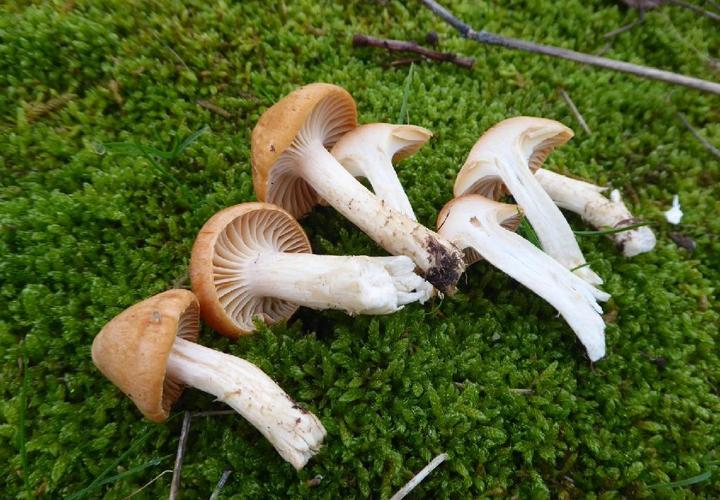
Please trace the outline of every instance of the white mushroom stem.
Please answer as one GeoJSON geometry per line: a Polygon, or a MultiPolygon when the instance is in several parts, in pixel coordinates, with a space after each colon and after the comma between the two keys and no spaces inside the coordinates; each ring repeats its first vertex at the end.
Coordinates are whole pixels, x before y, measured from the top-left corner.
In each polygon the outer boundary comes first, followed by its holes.
{"type": "Polygon", "coordinates": [[[605,327],[600,306],[596,301],[609,299],[609,295],[595,288],[568,270],[551,257],[518,235],[502,227],[498,221],[497,214],[491,211],[472,210],[472,204],[465,207],[458,206],[453,208],[440,229],[441,234],[451,239],[459,248],[472,248],[490,263],[522,284],[550,303],[565,319],[585,347],[591,361],[595,361],[605,356],[605,327]]]}
{"type": "Polygon", "coordinates": [[[314,309],[340,309],[352,314],[388,314],[401,309],[403,305],[417,301],[425,302],[432,294],[432,286],[414,272],[414,263],[407,257],[330,256],[296,253],[269,252],[260,254],[253,260],[244,264],[243,274],[249,281],[248,285],[256,296],[274,297],[314,309]]]}
{"type": "MultiPolygon", "coordinates": [[[[637,221],[632,215],[620,198],[619,192],[614,190],[610,200],[602,194],[607,188],[567,177],[541,168],[536,171],[535,177],[543,188],[558,206],[576,213],[589,223],[598,229],[619,228],[633,224],[637,221]]],[[[649,227],[644,226],[638,228],[610,235],[627,258],[652,250],[656,243],[655,235],[649,227]]]]}
{"type": "Polygon", "coordinates": [[[331,153],[354,177],[365,177],[369,182],[375,194],[390,207],[416,221],[414,212],[393,165],[393,159],[407,156],[418,149],[432,137],[432,133],[427,129],[412,125],[399,125],[384,123],[375,123],[360,126],[346,133],[333,147],[331,153]]]}
{"type": "Polygon", "coordinates": [[[300,407],[266,374],[253,364],[239,358],[213,350],[177,337],[167,361],[167,375],[182,384],[197,388],[212,395],[230,406],[239,413],[263,434],[283,458],[299,470],[318,452],[327,432],[317,417],[300,407]]]}
{"type": "Polygon", "coordinates": [[[499,174],[518,205],[522,208],[527,218],[537,234],[543,249],[567,269],[575,269],[572,271],[590,284],[600,284],[604,281],[586,265],[585,259],[569,224],[560,211],[532,173],[526,162],[518,160],[522,153],[517,151],[518,159],[495,158],[494,161],[499,174]]]}
{"type": "MultiPolygon", "coordinates": [[[[353,177],[325,148],[319,139],[303,140],[302,132],[298,137],[296,145],[289,149],[286,158],[290,159],[295,174],[303,178],[321,197],[391,254],[396,255],[405,255],[411,258],[416,265],[426,273],[426,279],[443,291],[453,287],[464,269],[461,253],[451,244],[432,231],[389,207],[353,177]]],[[[274,170],[285,167],[282,157],[274,170]]]]}

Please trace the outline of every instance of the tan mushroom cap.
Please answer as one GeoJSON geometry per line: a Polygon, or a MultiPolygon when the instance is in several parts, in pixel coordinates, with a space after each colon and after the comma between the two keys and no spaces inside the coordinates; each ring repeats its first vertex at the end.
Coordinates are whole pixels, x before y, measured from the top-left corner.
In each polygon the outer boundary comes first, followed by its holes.
{"type": "Polygon", "coordinates": [[[491,155],[502,155],[511,148],[516,148],[520,154],[526,158],[529,166],[533,172],[542,166],[549,154],[557,147],[565,143],[574,136],[573,131],[561,123],[551,119],[523,116],[518,116],[501,121],[486,131],[474,145],[466,161],[457,176],[453,193],[457,197],[467,194],[479,194],[497,200],[507,193],[506,187],[499,176],[489,172],[493,168],[487,168],[491,155]]]}
{"type": "Polygon", "coordinates": [[[315,108],[322,103],[330,103],[334,109],[333,116],[333,126],[329,128],[327,137],[322,138],[326,148],[330,149],[344,133],[357,126],[357,112],[355,102],[350,94],[342,87],[325,83],[314,83],[302,87],[292,92],[265,111],[258,121],[252,133],[251,144],[251,157],[254,189],[258,200],[279,203],[273,196],[272,189],[283,189],[281,185],[285,183],[293,183],[286,194],[287,202],[281,205],[298,218],[319,202],[314,190],[303,179],[288,175],[278,178],[272,178],[273,186],[269,186],[271,179],[271,172],[281,156],[292,145],[296,137],[315,108]]]}
{"type": "Polygon", "coordinates": [[[207,221],[200,231],[193,246],[189,273],[193,291],[198,297],[202,317],[212,327],[221,334],[234,338],[254,331],[253,317],[257,317],[270,324],[289,318],[297,310],[298,305],[272,297],[257,296],[244,280],[246,263],[253,260],[262,252],[312,253],[310,243],[302,228],[288,212],[272,204],[259,202],[235,205],[218,212],[207,221]]]}
{"type": "MultiPolygon", "coordinates": [[[[498,224],[509,231],[516,232],[523,218],[523,210],[517,205],[498,202],[481,195],[475,194],[468,194],[453,199],[446,203],[439,213],[436,222],[436,226],[439,233],[453,210],[462,210],[467,212],[468,220],[471,224],[471,218],[481,212],[492,211],[495,215],[498,224]]],[[[468,266],[484,258],[477,251],[472,248],[463,248],[465,261],[468,266]]]]}
{"type": "Polygon", "coordinates": [[[166,376],[167,361],[176,336],[195,342],[199,333],[199,305],[195,296],[188,290],[174,289],[156,295],[130,307],[108,322],[95,338],[92,345],[92,360],[99,370],[131,399],[146,418],[159,423],[167,419],[172,405],[182,393],[184,386],[166,376]]]}

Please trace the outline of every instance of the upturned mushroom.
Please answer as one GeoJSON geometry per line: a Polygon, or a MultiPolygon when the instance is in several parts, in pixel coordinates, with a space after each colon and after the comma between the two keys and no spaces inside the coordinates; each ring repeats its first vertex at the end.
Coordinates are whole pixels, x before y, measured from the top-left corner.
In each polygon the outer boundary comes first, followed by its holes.
{"type": "Polygon", "coordinates": [[[99,370],[131,399],[146,418],[155,422],[163,422],[168,418],[170,409],[187,385],[211,394],[237,411],[264,435],[282,457],[299,470],[318,452],[326,433],[322,423],[311,413],[298,406],[270,377],[253,364],[242,359],[207,348],[195,343],[199,333],[199,303],[191,291],[176,289],[161,293],[128,308],[109,322],[94,339],[92,346],[92,360],[99,370]]]}
{"type": "MultiPolygon", "coordinates": [[[[565,176],[539,167],[535,173],[535,177],[542,187],[559,207],[577,213],[585,220],[598,229],[617,229],[635,224],[637,221],[624,204],[617,189],[612,191],[609,199],[602,194],[607,188],[565,176]]],[[[610,235],[625,257],[631,257],[652,250],[656,243],[655,235],[649,227],[644,226],[610,235]]]]}
{"type": "Polygon", "coordinates": [[[358,181],[330,154],[329,150],[343,135],[357,126],[355,102],[347,91],[335,85],[316,83],[298,89],[276,103],[262,115],[252,133],[252,158],[254,187],[258,200],[274,203],[289,211],[295,218],[304,215],[322,198],[357,226],[392,255],[408,255],[424,273],[427,280],[441,291],[451,291],[465,268],[461,252],[435,233],[385,204],[358,181]]]}
{"type": "Polygon", "coordinates": [[[514,117],[500,122],[485,132],[473,147],[465,163],[457,176],[454,188],[455,197],[475,193],[498,201],[508,190],[522,209],[536,233],[544,250],[568,269],[574,269],[576,274],[591,284],[602,284],[602,279],[588,267],[568,222],[532,173],[543,164],[546,158],[555,147],[568,141],[573,135],[573,131],[556,121],[531,117],[514,117]]]}
{"type": "Polygon", "coordinates": [[[604,325],[598,300],[607,300],[609,295],[595,288],[562,266],[554,259],[514,232],[521,219],[519,206],[496,202],[479,195],[466,195],[447,202],[438,217],[438,232],[466,251],[469,265],[481,257],[531,290],[551,304],[565,319],[585,347],[590,360],[595,361],[605,356],[605,344],[604,325]]]}
{"type": "Polygon", "coordinates": [[[416,301],[424,302],[432,294],[432,286],[414,272],[414,263],[406,256],[383,257],[314,255],[307,237],[302,228],[288,212],[274,205],[266,203],[245,203],[224,209],[209,219],[199,233],[193,246],[189,273],[193,290],[199,299],[203,318],[220,333],[233,337],[252,332],[255,328],[252,320],[256,317],[270,324],[288,318],[301,306],[317,309],[340,309],[352,314],[387,314],[399,310],[406,304],[416,301]]]}
{"type": "Polygon", "coordinates": [[[354,177],[363,177],[367,179],[376,195],[390,207],[416,221],[413,209],[393,167],[393,162],[402,160],[415,153],[432,137],[432,132],[422,127],[411,125],[399,125],[383,123],[375,123],[360,126],[346,133],[332,148],[331,153],[354,177]]]}

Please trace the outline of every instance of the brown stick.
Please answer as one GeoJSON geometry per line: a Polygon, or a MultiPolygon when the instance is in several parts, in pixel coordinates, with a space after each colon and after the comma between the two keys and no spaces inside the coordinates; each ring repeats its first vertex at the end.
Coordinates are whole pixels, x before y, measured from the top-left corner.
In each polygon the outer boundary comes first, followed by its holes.
{"type": "Polygon", "coordinates": [[[181,472],[185,450],[190,428],[191,416],[190,411],[185,411],[178,446],[171,484],[171,487],[169,496],[169,500],[176,500],[179,491],[181,472]]]}
{"type": "Polygon", "coordinates": [[[423,47],[413,42],[399,40],[381,39],[361,34],[355,34],[353,37],[353,46],[368,46],[386,49],[392,51],[411,52],[419,54],[429,59],[444,62],[450,62],[466,68],[472,68],[475,61],[473,58],[464,57],[453,53],[440,52],[423,47]]]}
{"type": "Polygon", "coordinates": [[[537,44],[519,39],[501,36],[485,31],[475,31],[434,0],[422,0],[425,6],[457,30],[463,36],[481,43],[542,54],[632,74],[642,77],[685,86],[703,91],[720,94],[720,83],[713,82],[658,69],[592,55],[552,46],[537,44]]]}
{"type": "Polygon", "coordinates": [[[706,10],[702,8],[682,0],[666,0],[668,4],[673,5],[687,9],[692,11],[698,14],[706,17],[715,21],[720,21],[720,15],[706,10]]]}
{"type": "Polygon", "coordinates": [[[715,146],[711,143],[698,132],[689,122],[686,117],[682,113],[678,113],[678,117],[684,125],[692,134],[704,147],[708,151],[719,158],[720,158],[720,149],[715,146]]]}
{"type": "Polygon", "coordinates": [[[559,91],[561,96],[569,108],[571,112],[579,123],[581,127],[588,135],[591,135],[591,131],[586,122],[584,118],[569,95],[564,89],[560,88],[559,91]]]}

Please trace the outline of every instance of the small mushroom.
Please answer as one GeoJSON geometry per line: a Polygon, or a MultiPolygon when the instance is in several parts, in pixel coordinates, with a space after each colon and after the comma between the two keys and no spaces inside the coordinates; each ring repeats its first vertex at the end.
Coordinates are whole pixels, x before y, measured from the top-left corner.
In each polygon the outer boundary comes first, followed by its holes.
{"type": "MultiPolygon", "coordinates": [[[[632,215],[623,202],[618,191],[613,190],[609,199],[602,195],[607,188],[565,176],[539,167],[534,176],[540,183],[542,187],[559,207],[577,213],[585,220],[598,229],[615,228],[622,228],[636,223],[636,219],[632,215]]],[[[638,228],[616,233],[610,235],[625,256],[630,257],[652,250],[656,243],[655,235],[649,227],[644,226],[638,228]]]]}
{"type": "Polygon", "coordinates": [[[416,221],[413,209],[393,167],[393,161],[399,161],[415,153],[432,137],[432,132],[424,128],[412,125],[398,125],[383,123],[375,123],[360,126],[346,133],[332,148],[331,153],[354,177],[366,177],[376,195],[390,207],[416,221]]]}
{"type": "Polygon", "coordinates": [[[473,147],[465,163],[457,176],[454,188],[455,197],[475,193],[497,200],[508,190],[522,209],[536,232],[544,250],[568,269],[574,269],[576,274],[591,284],[601,284],[603,280],[588,267],[568,222],[531,172],[541,166],[551,151],[557,146],[566,143],[573,135],[572,130],[553,120],[529,117],[514,117],[500,122],[485,132],[473,147]]]}
{"type": "Polygon", "coordinates": [[[193,290],[199,299],[203,318],[220,333],[233,337],[252,332],[255,328],[252,320],[257,317],[269,324],[289,318],[300,305],[316,309],[340,309],[352,314],[388,314],[400,309],[406,304],[416,301],[424,302],[432,294],[432,286],[414,272],[414,263],[406,256],[384,257],[314,255],[303,229],[289,213],[274,205],[266,203],[245,203],[224,209],[209,219],[200,231],[193,247],[189,273],[193,290]]]}
{"type": "Polygon", "coordinates": [[[442,291],[451,291],[464,269],[462,253],[435,233],[385,204],[349,173],[328,151],[343,135],[357,126],[355,101],[345,90],[334,85],[317,83],[300,88],[279,101],[262,115],[252,133],[253,182],[258,199],[279,205],[296,217],[304,215],[322,198],[357,226],[392,255],[408,255],[425,274],[426,279],[442,291]]]}
{"type": "Polygon", "coordinates": [[[554,259],[514,232],[521,219],[519,206],[499,203],[479,195],[464,195],[447,203],[438,216],[438,231],[460,248],[467,250],[470,263],[481,257],[528,288],[547,301],[563,316],[585,347],[591,361],[595,361],[605,356],[605,340],[602,310],[597,301],[609,299],[609,295],[595,288],[562,266],[554,259]]]}
{"type": "Polygon", "coordinates": [[[311,413],[301,408],[266,374],[253,364],[242,359],[207,348],[195,343],[199,333],[199,303],[191,291],[176,289],[161,293],[128,308],[109,322],[94,339],[92,346],[92,359],[97,368],[130,398],[147,419],[161,423],[168,418],[170,409],[187,385],[211,394],[237,411],[264,435],[283,458],[299,470],[318,452],[326,433],[322,423],[311,413]]]}

